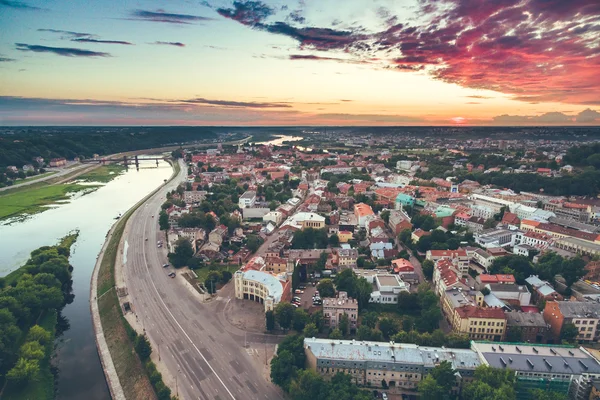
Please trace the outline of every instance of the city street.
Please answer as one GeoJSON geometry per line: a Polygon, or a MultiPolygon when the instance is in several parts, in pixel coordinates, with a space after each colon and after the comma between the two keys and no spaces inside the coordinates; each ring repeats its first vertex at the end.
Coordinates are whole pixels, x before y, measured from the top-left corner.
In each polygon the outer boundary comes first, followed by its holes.
{"type": "Polygon", "coordinates": [[[124,275],[129,300],[139,322],[148,336],[155,350],[159,350],[160,360],[176,380],[176,387],[171,389],[183,399],[281,399],[282,395],[277,387],[266,380],[261,369],[257,368],[252,356],[253,352],[243,346],[246,339],[249,344],[258,343],[266,349],[265,335],[245,335],[243,331],[229,324],[222,313],[229,299],[219,297],[208,303],[202,303],[184,286],[183,277],[177,276],[173,279],[166,275],[171,271],[162,267],[167,261],[165,247],[157,248],[157,240],[164,240],[164,234],[158,230],[158,213],[167,191],[173,189],[185,178],[187,170],[183,164],[178,178],[169,183],[135,212],[130,219],[124,237],[126,244],[124,275]]]}

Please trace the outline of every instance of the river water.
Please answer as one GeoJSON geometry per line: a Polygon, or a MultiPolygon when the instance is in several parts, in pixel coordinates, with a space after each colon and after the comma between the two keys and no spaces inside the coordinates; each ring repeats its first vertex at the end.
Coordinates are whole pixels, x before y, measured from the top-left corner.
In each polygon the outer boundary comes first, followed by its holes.
{"type": "Polygon", "coordinates": [[[126,211],[171,176],[172,168],[168,163],[161,161],[158,167],[152,162],[142,162],[139,172],[131,167],[127,171],[94,192],[81,196],[76,196],[68,204],[63,204],[21,222],[0,226],[0,276],[4,276],[25,263],[29,256],[30,252],[42,246],[56,244],[60,238],[77,229],[80,233],[77,241],[72,249],[70,261],[74,268],[72,272],[74,301],[63,309],[62,314],[71,326],[57,340],[57,347],[55,364],[59,371],[57,386],[58,392],[57,398],[63,400],[102,400],[110,398],[96,347],[91,320],[89,300],[90,282],[97,255],[104,243],[106,234],[115,221],[116,216],[126,211]]]}

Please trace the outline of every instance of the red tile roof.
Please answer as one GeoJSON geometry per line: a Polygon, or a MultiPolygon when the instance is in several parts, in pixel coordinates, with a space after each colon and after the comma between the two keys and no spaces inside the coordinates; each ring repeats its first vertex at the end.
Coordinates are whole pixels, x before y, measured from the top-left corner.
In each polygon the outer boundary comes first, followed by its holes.
{"type": "Polygon", "coordinates": [[[469,305],[457,308],[456,311],[461,318],[476,318],[495,319],[499,319],[506,320],[504,312],[501,308],[485,308],[469,305]]]}

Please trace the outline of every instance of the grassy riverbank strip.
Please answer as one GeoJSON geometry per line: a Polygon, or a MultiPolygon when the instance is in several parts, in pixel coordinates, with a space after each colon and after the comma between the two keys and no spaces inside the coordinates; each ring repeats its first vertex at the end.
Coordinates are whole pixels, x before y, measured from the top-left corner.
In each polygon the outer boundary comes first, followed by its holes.
{"type": "MultiPolygon", "coordinates": [[[[122,236],[129,219],[134,212],[160,189],[161,185],[124,214],[115,226],[103,253],[99,268],[97,282],[97,295],[98,311],[104,337],[121,386],[126,399],[157,399],[157,393],[162,394],[161,399],[165,396],[167,390],[161,378],[153,364],[149,360],[144,364],[135,350],[139,351],[138,344],[141,340],[125,318],[115,288],[115,265],[122,236]]],[[[176,177],[180,171],[179,163],[173,162],[174,171],[169,181],[176,177]]]]}
{"type": "Polygon", "coordinates": [[[71,247],[78,237],[78,231],[63,238],[58,245],[34,250],[26,264],[3,278],[3,284],[0,294],[6,306],[2,311],[2,325],[0,334],[4,343],[0,356],[4,360],[0,372],[1,399],[22,400],[34,399],[51,400],[55,398],[55,377],[51,360],[54,349],[58,316],[58,310],[62,308],[70,295],[72,282],[68,260],[71,247]],[[24,310],[23,302],[36,300],[36,296],[40,303],[36,306],[29,305],[30,315],[18,314],[18,310],[24,310]],[[55,275],[52,280],[49,275],[55,275]],[[15,286],[21,290],[15,291],[15,286]]]}
{"type": "Polygon", "coordinates": [[[109,165],[104,165],[83,174],[75,179],[88,182],[94,182],[107,183],[122,174],[127,168],[119,164],[107,164],[109,165]]]}

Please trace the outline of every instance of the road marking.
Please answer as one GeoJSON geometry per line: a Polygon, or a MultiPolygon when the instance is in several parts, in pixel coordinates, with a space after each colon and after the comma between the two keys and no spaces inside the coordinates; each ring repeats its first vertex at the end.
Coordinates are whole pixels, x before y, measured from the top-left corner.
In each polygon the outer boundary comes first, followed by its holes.
{"type": "MultiPolygon", "coordinates": [[[[154,280],[150,279],[151,284],[164,308],[166,310],[173,320],[181,330],[185,336],[192,345],[197,352],[205,362],[216,377],[233,400],[237,400],[222,380],[218,375],[214,369],[199,350],[198,348],[185,331],[171,312],[166,306],[163,300],[159,294],[156,286],[154,280]]],[[[147,260],[145,252],[145,246],[142,246],[143,252],[144,261],[147,260]]],[[[150,272],[147,261],[145,263],[148,274],[149,276],[150,272]]],[[[144,220],[144,232],[146,232],[147,220],[144,220]]]]}

